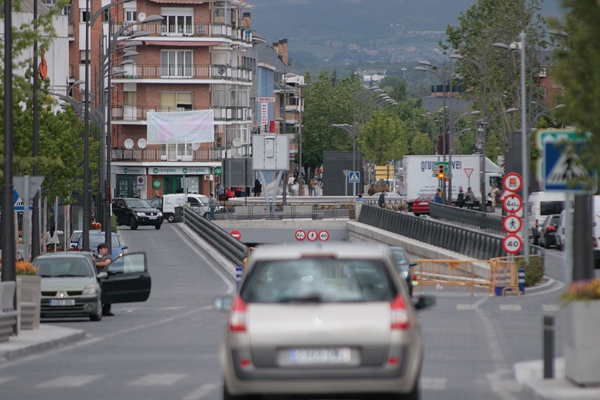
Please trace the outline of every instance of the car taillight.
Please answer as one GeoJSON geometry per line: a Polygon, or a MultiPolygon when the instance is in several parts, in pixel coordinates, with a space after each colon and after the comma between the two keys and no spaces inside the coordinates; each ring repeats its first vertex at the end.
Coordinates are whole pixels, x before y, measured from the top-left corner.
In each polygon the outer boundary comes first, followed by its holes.
{"type": "Polygon", "coordinates": [[[536,218],[535,223],[536,229],[539,228],[539,220],[537,219],[536,218]]]}
{"type": "Polygon", "coordinates": [[[237,296],[234,301],[231,308],[228,320],[229,326],[229,330],[235,332],[245,332],[247,328],[247,306],[245,302],[240,298],[242,297],[237,296]]]}
{"type": "Polygon", "coordinates": [[[556,230],[557,229],[553,226],[548,226],[546,232],[555,232],[556,230]]]}
{"type": "Polygon", "coordinates": [[[598,248],[598,240],[595,236],[594,239],[594,248],[598,248]]]}
{"type": "Polygon", "coordinates": [[[391,309],[391,330],[404,330],[409,328],[410,324],[410,314],[403,296],[399,295],[390,303],[391,309]]]}

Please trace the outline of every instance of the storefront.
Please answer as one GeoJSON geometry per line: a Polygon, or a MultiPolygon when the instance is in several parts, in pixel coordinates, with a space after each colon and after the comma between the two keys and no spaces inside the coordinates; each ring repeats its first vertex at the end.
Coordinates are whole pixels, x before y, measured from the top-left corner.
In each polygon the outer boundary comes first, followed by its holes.
{"type": "Polygon", "coordinates": [[[135,195],[144,199],[146,192],[145,187],[147,172],[147,167],[115,167],[116,178],[115,197],[132,197],[135,195]]]}

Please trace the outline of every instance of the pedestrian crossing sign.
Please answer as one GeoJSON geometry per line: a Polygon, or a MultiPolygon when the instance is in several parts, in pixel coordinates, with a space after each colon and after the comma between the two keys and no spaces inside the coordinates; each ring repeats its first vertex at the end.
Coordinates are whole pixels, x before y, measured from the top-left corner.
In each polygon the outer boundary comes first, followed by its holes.
{"type": "Polygon", "coordinates": [[[582,159],[589,136],[580,136],[575,131],[555,130],[549,130],[538,133],[538,147],[543,151],[543,157],[539,166],[543,191],[550,191],[567,192],[578,194],[597,193],[597,174],[587,170],[582,159]]]}
{"type": "Polygon", "coordinates": [[[358,171],[350,171],[350,173],[348,175],[349,183],[360,183],[360,172],[358,171]]]}

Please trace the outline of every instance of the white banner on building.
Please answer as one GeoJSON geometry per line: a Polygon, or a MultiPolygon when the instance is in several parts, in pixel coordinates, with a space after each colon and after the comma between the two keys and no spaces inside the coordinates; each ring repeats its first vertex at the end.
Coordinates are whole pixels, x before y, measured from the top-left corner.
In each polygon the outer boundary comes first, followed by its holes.
{"type": "Polygon", "coordinates": [[[147,112],[147,144],[167,144],[190,143],[214,142],[214,114],[213,110],[202,110],[198,111],[172,112],[147,112]]]}

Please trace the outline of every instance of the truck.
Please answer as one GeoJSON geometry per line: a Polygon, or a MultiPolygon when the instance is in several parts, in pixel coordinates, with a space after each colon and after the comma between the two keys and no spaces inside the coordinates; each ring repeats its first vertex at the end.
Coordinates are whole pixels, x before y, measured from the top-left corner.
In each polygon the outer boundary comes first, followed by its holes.
{"type": "MultiPolygon", "coordinates": [[[[440,155],[410,155],[403,158],[403,171],[400,177],[399,193],[403,196],[410,210],[412,210],[412,204],[419,196],[427,194],[434,194],[442,183],[434,173],[437,172],[436,163],[444,161],[444,157],[440,155]]],[[[470,186],[476,198],[476,206],[480,206],[481,198],[480,181],[481,155],[452,155],[452,203],[455,203],[460,186],[465,193],[470,186]]],[[[502,191],[502,184],[503,172],[501,168],[486,157],[486,167],[485,176],[486,187],[484,192],[487,199],[487,203],[491,208],[491,198],[489,194],[494,183],[502,191]]],[[[445,160],[449,161],[448,156],[445,160]]],[[[448,178],[448,172],[445,177],[448,178]]]]}

